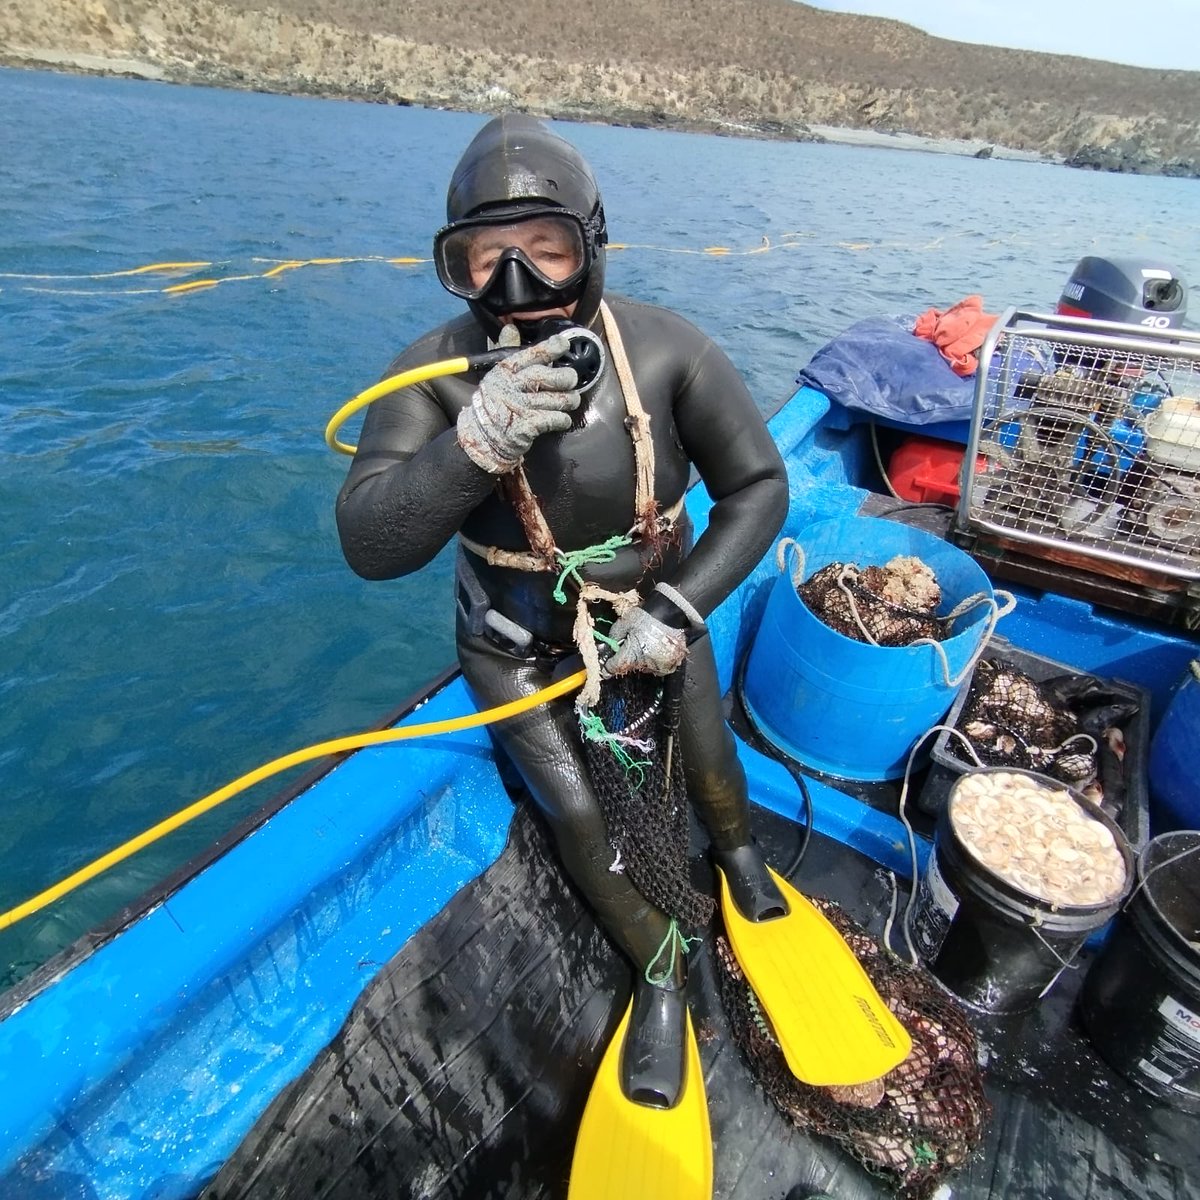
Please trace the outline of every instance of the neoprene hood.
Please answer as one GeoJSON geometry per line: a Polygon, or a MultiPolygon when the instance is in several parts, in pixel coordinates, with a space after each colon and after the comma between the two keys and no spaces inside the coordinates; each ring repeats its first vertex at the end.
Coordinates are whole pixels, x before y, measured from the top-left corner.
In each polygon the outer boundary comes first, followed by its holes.
{"type": "MultiPolygon", "coordinates": [[[[573,321],[587,328],[598,313],[604,285],[606,228],[601,193],[591,169],[577,149],[537,120],[522,114],[505,114],[488,122],[471,141],[453,172],[447,194],[447,221],[450,225],[500,211],[517,216],[561,208],[580,216],[587,231],[588,270],[567,289],[545,298],[553,302],[546,307],[577,303],[573,321]]],[[[512,309],[503,293],[466,301],[481,325],[494,337],[500,329],[499,314],[512,309]]]]}

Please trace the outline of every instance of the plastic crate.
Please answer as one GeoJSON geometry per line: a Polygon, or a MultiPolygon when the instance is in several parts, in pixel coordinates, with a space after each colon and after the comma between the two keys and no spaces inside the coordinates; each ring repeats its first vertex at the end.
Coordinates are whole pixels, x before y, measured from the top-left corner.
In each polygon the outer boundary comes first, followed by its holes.
{"type": "MultiPolygon", "coordinates": [[[[1150,696],[1148,690],[1123,680],[1100,677],[1114,692],[1138,703],[1138,711],[1120,726],[1125,742],[1124,773],[1127,792],[1122,810],[1115,818],[1135,851],[1145,844],[1149,836],[1148,763],[1150,735],[1150,696]]],[[[932,765],[918,801],[921,811],[935,814],[944,803],[954,782],[960,775],[978,769],[966,756],[965,748],[957,738],[944,730],[939,732],[931,750],[932,765]]],[[[1093,673],[1018,648],[1002,638],[993,636],[982,656],[986,660],[1004,662],[1038,682],[1062,675],[1089,675],[1093,673]]],[[[968,699],[974,672],[942,723],[955,729],[968,699]]]]}

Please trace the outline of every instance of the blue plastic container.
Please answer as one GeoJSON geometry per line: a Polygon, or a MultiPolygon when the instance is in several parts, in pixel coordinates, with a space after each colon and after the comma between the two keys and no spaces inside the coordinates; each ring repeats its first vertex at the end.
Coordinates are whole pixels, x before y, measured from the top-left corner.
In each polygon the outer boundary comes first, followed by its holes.
{"type": "Polygon", "coordinates": [[[966,668],[990,628],[995,604],[990,582],[978,565],[964,552],[930,533],[876,517],[852,517],[821,521],[808,527],[796,540],[804,556],[804,579],[833,561],[882,566],[899,554],[918,557],[934,571],[942,590],[941,614],[947,614],[969,597],[983,593],[986,599],[956,621],[953,635],[940,643],[947,657],[950,679],[934,646],[880,647],[848,638],[819,621],[800,599],[788,569],[775,580],[747,662],[743,698],[758,729],[776,748],[816,771],[848,780],[877,781],[902,777],[914,743],[944,716],[965,683],[966,668]]]}
{"type": "Polygon", "coordinates": [[[1200,688],[1200,660],[1193,661],[1167,706],[1151,742],[1148,770],[1151,833],[1155,835],[1174,830],[1200,830],[1200,688]]]}

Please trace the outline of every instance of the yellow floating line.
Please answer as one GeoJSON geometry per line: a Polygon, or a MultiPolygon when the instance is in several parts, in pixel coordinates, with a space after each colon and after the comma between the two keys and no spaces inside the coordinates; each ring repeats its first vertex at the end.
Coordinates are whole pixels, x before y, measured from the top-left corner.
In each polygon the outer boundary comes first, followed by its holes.
{"type": "Polygon", "coordinates": [[[283,260],[262,275],[266,278],[276,276],[284,271],[309,266],[340,265],[373,261],[391,261],[378,258],[346,257],[331,257],[327,258],[316,258],[305,260],[283,260]]]}
{"type": "Polygon", "coordinates": [[[151,264],[135,268],[122,272],[113,272],[110,277],[117,277],[123,275],[135,275],[154,272],[211,267],[213,263],[206,261],[197,261],[193,262],[170,262],[151,264]]]}
{"type": "MultiPolygon", "coordinates": [[[[761,235],[759,244],[740,249],[723,245],[698,247],[612,242],[607,247],[611,253],[634,251],[679,255],[701,255],[712,258],[748,257],[819,244],[853,253],[886,253],[892,251],[928,253],[942,251],[949,240],[976,235],[977,231],[963,230],[937,236],[920,244],[910,242],[864,239],[816,242],[816,231],[783,231],[772,236],[761,235]]],[[[367,255],[363,256],[325,256],[308,259],[282,259],[254,256],[249,261],[268,267],[260,273],[186,280],[160,289],[75,290],[64,287],[39,288],[26,286],[20,290],[51,292],[68,295],[102,295],[181,294],[212,289],[222,283],[260,279],[275,279],[287,272],[308,266],[331,266],[361,263],[376,263],[404,267],[429,265],[432,257],[367,255]]],[[[56,283],[84,280],[105,280],[230,266],[232,260],[183,260],[151,263],[108,273],[62,275],[0,272],[0,280],[23,280],[56,283]]],[[[1004,239],[990,238],[985,244],[1033,244],[1026,238],[1015,235],[1004,239]]]]}
{"type": "Polygon", "coordinates": [[[284,267],[290,267],[308,265],[334,265],[377,262],[381,263],[409,265],[431,263],[433,258],[408,256],[396,257],[377,255],[363,256],[322,257],[305,260],[286,259],[285,260],[261,257],[254,257],[252,261],[273,264],[284,267]]]}
{"type": "Polygon", "coordinates": [[[149,264],[129,269],[103,273],[54,275],[50,274],[0,273],[0,278],[40,280],[58,280],[103,279],[127,277],[150,273],[197,269],[214,266],[212,261],[195,261],[193,262],[168,262],[149,264]]]}
{"type": "Polygon", "coordinates": [[[167,287],[161,290],[165,293],[175,294],[215,287],[220,283],[225,281],[214,279],[207,279],[187,282],[167,287]]]}
{"type": "Polygon", "coordinates": [[[65,296],[86,296],[90,297],[107,296],[127,296],[162,295],[164,289],[158,287],[152,288],[90,289],[52,287],[39,287],[27,285],[13,290],[42,294],[65,296]]]}
{"type": "Polygon", "coordinates": [[[767,253],[774,249],[787,249],[792,243],[787,240],[806,235],[792,234],[783,234],[781,242],[774,244],[764,235],[760,245],[743,249],[736,249],[724,246],[713,246],[701,248],[673,247],[649,244],[609,243],[606,248],[609,252],[630,250],[651,251],[657,253],[720,257],[743,257],[767,253]]]}

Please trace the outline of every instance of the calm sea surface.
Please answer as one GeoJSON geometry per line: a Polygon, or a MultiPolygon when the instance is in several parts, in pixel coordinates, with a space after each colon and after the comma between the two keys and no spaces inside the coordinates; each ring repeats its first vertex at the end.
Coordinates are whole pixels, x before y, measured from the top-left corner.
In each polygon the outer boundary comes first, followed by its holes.
{"type": "MultiPolygon", "coordinates": [[[[373,724],[452,658],[449,551],[417,577],[383,584],[358,581],[341,560],[331,508],[347,462],[324,448],[321,431],[333,409],[371,382],[409,339],[458,310],[425,262],[394,264],[385,259],[426,259],[453,163],[484,117],[0,69],[0,912],[268,758],[373,724]],[[217,285],[176,292],[166,288],[201,279],[217,285]],[[195,265],[135,274],[163,262],[195,265]]],[[[1194,181],[1097,175],[1035,164],[828,145],[794,145],[591,126],[561,126],[592,162],[604,189],[612,239],[609,280],[616,290],[675,307],[712,334],[739,365],[764,411],[788,396],[794,374],[826,339],[859,317],[943,307],[976,290],[993,312],[1015,303],[1050,306],[1072,264],[1084,253],[1163,253],[1200,282],[1200,187],[1194,181]]],[[[270,794],[265,783],[0,936],[0,984],[14,980],[181,864],[270,794]]]]}

